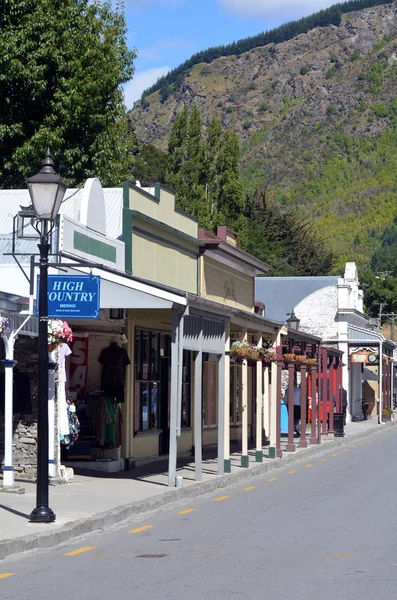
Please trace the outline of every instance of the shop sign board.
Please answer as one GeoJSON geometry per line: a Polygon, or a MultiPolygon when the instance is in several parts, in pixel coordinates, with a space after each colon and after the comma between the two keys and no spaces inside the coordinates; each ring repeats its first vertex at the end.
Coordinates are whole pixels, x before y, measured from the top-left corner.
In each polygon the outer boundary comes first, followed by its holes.
{"type": "MultiPolygon", "coordinates": [[[[94,319],[98,319],[100,315],[100,277],[87,275],[48,275],[48,316],[51,318],[76,319],[74,318],[94,319]]],[[[37,286],[37,296],[38,294],[40,277],[38,275],[37,286]]],[[[38,297],[36,307],[36,313],[38,316],[38,297]]]]}
{"type": "Polygon", "coordinates": [[[374,364],[378,362],[378,355],[375,353],[367,350],[363,350],[363,351],[356,352],[351,354],[352,363],[370,364],[374,364]]]}

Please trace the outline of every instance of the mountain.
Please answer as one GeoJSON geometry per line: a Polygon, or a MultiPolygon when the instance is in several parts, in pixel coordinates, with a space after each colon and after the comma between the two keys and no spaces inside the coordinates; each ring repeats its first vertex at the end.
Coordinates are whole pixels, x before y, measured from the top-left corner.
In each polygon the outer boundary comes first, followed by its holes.
{"type": "Polygon", "coordinates": [[[237,131],[241,146],[241,169],[246,193],[252,193],[262,186],[280,203],[295,206],[301,212],[315,217],[317,226],[338,258],[337,271],[348,260],[356,260],[359,266],[368,266],[381,243],[383,233],[397,215],[396,191],[397,187],[397,26],[396,2],[342,14],[338,26],[317,27],[283,42],[256,47],[242,54],[222,57],[207,63],[196,64],[186,72],[178,87],[153,91],[136,104],[131,114],[138,139],[145,144],[150,143],[161,149],[167,149],[168,137],[175,118],[185,105],[199,104],[205,128],[214,114],[218,115],[224,127],[231,126],[237,131]]]}

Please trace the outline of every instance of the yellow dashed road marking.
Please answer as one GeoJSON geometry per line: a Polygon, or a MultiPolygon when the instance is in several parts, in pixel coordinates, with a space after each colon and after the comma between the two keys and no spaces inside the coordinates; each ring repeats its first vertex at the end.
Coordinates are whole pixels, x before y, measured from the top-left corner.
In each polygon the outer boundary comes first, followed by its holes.
{"type": "Polygon", "coordinates": [[[348,449],[343,449],[343,452],[348,452],[348,449]]]}
{"type": "Polygon", "coordinates": [[[353,554],[351,553],[334,553],[332,554],[328,554],[326,555],[330,557],[343,558],[349,558],[353,556],[353,554]]]}
{"type": "Polygon", "coordinates": [[[197,510],[194,508],[188,508],[190,509],[186,509],[177,513],[180,515],[183,515],[188,514],[197,510]]]}
{"type": "Polygon", "coordinates": [[[256,486],[251,486],[244,488],[243,491],[249,491],[256,488],[256,486]]]}
{"type": "Polygon", "coordinates": [[[79,554],[87,552],[96,548],[96,546],[85,546],[87,547],[82,547],[73,551],[66,553],[65,556],[72,556],[79,555],[79,554]]]}
{"type": "Polygon", "coordinates": [[[0,579],[4,579],[12,576],[16,574],[14,573],[8,572],[10,573],[0,573],[0,579]]]}
{"type": "Polygon", "coordinates": [[[338,453],[333,453],[332,455],[333,457],[338,456],[338,453]]]}
{"type": "Polygon", "coordinates": [[[357,446],[356,445],[352,445],[351,448],[356,448],[357,446]]]}
{"type": "Polygon", "coordinates": [[[324,462],[328,459],[324,458],[322,459],[320,459],[319,462],[324,462]]]}
{"type": "Polygon", "coordinates": [[[309,468],[313,466],[313,464],[309,464],[305,465],[305,468],[309,468]]]}
{"type": "Polygon", "coordinates": [[[266,481],[271,482],[272,482],[277,480],[279,478],[272,478],[266,481]]]}
{"type": "Polygon", "coordinates": [[[220,496],[222,497],[215,498],[214,501],[222,501],[229,498],[229,496],[220,496]]]}
{"type": "Polygon", "coordinates": [[[298,471],[294,470],[292,470],[288,472],[289,475],[292,474],[296,473],[298,471]]]}
{"type": "Polygon", "coordinates": [[[364,442],[359,442],[359,445],[364,445],[364,442]]]}
{"type": "Polygon", "coordinates": [[[150,525],[144,525],[146,526],[142,526],[133,530],[130,530],[129,533],[139,533],[146,530],[150,529],[154,526],[150,525]]]}

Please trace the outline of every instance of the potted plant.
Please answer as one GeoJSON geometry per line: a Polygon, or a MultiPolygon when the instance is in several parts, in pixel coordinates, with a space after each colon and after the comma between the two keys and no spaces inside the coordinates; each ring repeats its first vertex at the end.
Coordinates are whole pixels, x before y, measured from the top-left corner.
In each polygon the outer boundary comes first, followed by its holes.
{"type": "Polygon", "coordinates": [[[314,366],[317,365],[317,359],[315,358],[308,358],[307,360],[307,364],[310,366],[314,366]]]}
{"type": "Polygon", "coordinates": [[[300,364],[305,363],[307,359],[307,356],[303,354],[304,355],[295,355],[295,361],[300,364]]]}
{"type": "Polygon", "coordinates": [[[260,354],[258,349],[256,345],[253,345],[248,348],[247,357],[248,360],[254,362],[258,362],[260,359],[260,354]]]}
{"type": "Polygon", "coordinates": [[[231,344],[230,351],[232,356],[237,359],[242,360],[246,359],[248,355],[248,352],[251,346],[248,342],[240,341],[236,341],[231,344]]]}
{"type": "Polygon", "coordinates": [[[391,417],[393,413],[394,412],[390,409],[383,409],[382,412],[382,419],[387,422],[389,422],[391,421],[391,417]]]}
{"type": "Polygon", "coordinates": [[[286,363],[291,362],[293,362],[295,359],[295,354],[293,353],[285,353],[283,356],[283,358],[286,363]]]}
{"type": "Polygon", "coordinates": [[[51,352],[63,343],[69,342],[73,341],[73,337],[72,330],[66,321],[63,321],[59,319],[49,319],[48,324],[48,351],[51,352]]]}

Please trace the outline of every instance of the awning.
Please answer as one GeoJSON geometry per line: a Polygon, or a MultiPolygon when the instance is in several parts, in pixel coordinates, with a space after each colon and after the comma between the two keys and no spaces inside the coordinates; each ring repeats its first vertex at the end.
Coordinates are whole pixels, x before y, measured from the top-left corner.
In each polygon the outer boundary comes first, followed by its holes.
{"type": "Polygon", "coordinates": [[[379,381],[379,377],[372,371],[370,369],[364,368],[362,376],[362,380],[365,381],[379,381]]]}
{"type": "Polygon", "coordinates": [[[100,277],[101,281],[100,304],[101,309],[117,308],[124,309],[169,309],[176,305],[187,306],[187,298],[183,293],[178,294],[148,282],[144,282],[133,277],[116,273],[105,269],[97,268],[77,267],[79,268],[67,269],[69,274],[76,273],[77,274],[85,273],[100,277]]]}

